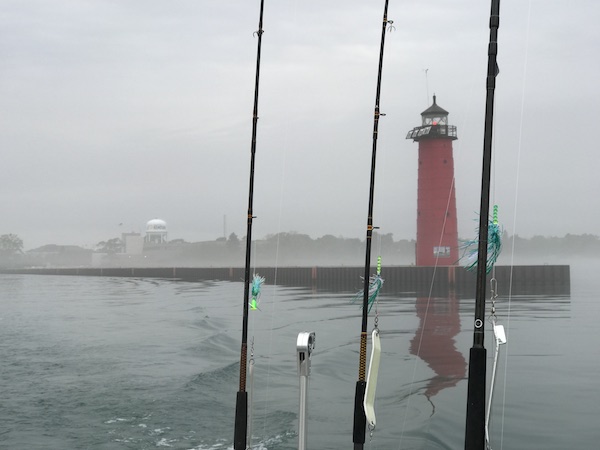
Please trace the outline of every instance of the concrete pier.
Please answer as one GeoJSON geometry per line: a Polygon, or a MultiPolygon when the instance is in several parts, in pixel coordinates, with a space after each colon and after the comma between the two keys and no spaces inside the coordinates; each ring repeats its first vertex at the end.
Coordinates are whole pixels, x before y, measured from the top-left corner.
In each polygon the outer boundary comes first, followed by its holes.
{"type": "MultiPolygon", "coordinates": [[[[464,296],[475,295],[476,274],[460,266],[419,267],[413,266],[392,266],[383,268],[382,275],[385,281],[384,292],[389,294],[412,295],[420,296],[425,295],[442,296],[451,291],[464,296]]],[[[80,268],[44,268],[4,269],[2,273],[87,276],[152,278],[174,279],[188,281],[218,280],[239,282],[244,280],[244,268],[142,267],[96,268],[82,267],[80,268]]],[[[363,267],[258,267],[252,271],[266,277],[267,283],[286,286],[305,287],[328,291],[356,291],[362,288],[363,267]]],[[[570,267],[566,265],[528,265],[526,266],[498,266],[494,269],[500,295],[507,295],[509,286],[513,295],[535,294],[570,295],[570,267]]]]}

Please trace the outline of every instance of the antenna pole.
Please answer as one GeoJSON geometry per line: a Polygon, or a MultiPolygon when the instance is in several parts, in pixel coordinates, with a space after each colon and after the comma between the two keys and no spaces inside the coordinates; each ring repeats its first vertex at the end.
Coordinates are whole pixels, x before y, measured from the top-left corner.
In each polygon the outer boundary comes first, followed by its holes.
{"type": "Polygon", "coordinates": [[[482,180],[480,212],[476,291],[473,346],[470,350],[469,363],[465,440],[465,450],[485,450],[485,407],[486,385],[486,350],[484,346],[484,329],[486,285],[486,268],[488,241],[488,227],[492,142],[495,83],[497,72],[497,39],[499,24],[500,0],[491,0],[490,27],[490,37],[488,51],[488,62],[486,87],[487,91],[484,135],[482,180]]]}
{"type": "Polygon", "coordinates": [[[386,28],[388,24],[387,13],[389,0],[385,0],[382,27],[378,73],[374,118],[373,139],[370,182],[370,188],[366,237],[366,250],[364,276],[364,288],[362,314],[362,323],[360,341],[359,366],[359,374],[355,394],[354,417],[353,434],[354,450],[362,450],[364,447],[366,431],[366,418],[363,405],[366,385],[366,365],[367,333],[370,269],[370,265],[373,227],[373,213],[375,178],[378,127],[380,115],[380,96],[386,28]]]}
{"type": "Polygon", "coordinates": [[[257,130],[260,63],[263,28],[263,20],[264,0],[261,0],[260,6],[259,27],[256,33],[258,39],[257,50],[255,84],[251,146],[251,153],[247,223],[245,270],[243,308],[242,334],[240,358],[240,368],[239,389],[237,393],[236,402],[234,437],[234,450],[246,450],[248,419],[248,394],[246,390],[247,362],[248,313],[248,305],[250,289],[250,269],[252,234],[253,208],[254,173],[257,130]]]}
{"type": "Polygon", "coordinates": [[[428,70],[430,69],[426,68],[428,69],[424,69],[425,74],[426,88],[426,104],[424,105],[428,106],[429,104],[429,95],[428,76],[428,70]]]}

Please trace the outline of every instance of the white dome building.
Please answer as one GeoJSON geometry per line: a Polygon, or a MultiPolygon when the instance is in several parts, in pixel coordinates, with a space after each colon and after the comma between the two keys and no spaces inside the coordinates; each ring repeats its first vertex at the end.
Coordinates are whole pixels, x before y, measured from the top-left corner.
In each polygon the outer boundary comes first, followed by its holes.
{"type": "Polygon", "coordinates": [[[146,233],[144,241],[148,243],[162,244],[167,242],[167,235],[168,235],[166,222],[160,219],[153,219],[148,221],[146,225],[146,233]]]}

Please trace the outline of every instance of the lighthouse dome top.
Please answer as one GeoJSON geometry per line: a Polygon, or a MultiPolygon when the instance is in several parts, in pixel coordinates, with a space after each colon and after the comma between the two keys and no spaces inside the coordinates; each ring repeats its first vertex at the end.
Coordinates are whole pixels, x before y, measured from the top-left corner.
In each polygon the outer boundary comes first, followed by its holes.
{"type": "Polygon", "coordinates": [[[433,103],[431,106],[421,113],[422,117],[422,125],[448,125],[448,117],[449,112],[437,105],[436,100],[436,96],[434,93],[433,98],[433,103]]]}

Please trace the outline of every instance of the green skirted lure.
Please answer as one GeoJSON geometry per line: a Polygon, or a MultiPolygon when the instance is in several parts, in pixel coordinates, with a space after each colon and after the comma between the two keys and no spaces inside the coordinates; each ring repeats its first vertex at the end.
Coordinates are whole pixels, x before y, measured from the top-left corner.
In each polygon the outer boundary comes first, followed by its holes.
{"type": "Polygon", "coordinates": [[[250,310],[258,310],[258,301],[260,294],[261,287],[265,280],[265,277],[262,277],[257,274],[254,274],[251,285],[251,289],[250,310]]]}
{"type": "MultiPolygon", "coordinates": [[[[501,239],[502,229],[498,222],[498,206],[494,204],[492,218],[488,224],[488,241],[487,250],[486,273],[490,273],[501,252],[502,244],[501,239]]],[[[467,258],[468,264],[465,266],[467,270],[473,270],[477,268],[478,246],[478,240],[469,240],[463,246],[467,258]]]]}
{"type": "MultiPolygon", "coordinates": [[[[377,259],[377,270],[376,274],[371,276],[369,280],[368,301],[368,311],[369,313],[382,287],[384,280],[380,277],[381,271],[381,259],[380,255],[377,259]]],[[[364,295],[364,291],[360,290],[354,297],[353,301],[356,301],[362,299],[364,295]]]]}

